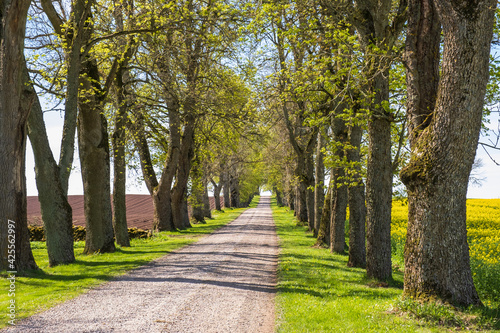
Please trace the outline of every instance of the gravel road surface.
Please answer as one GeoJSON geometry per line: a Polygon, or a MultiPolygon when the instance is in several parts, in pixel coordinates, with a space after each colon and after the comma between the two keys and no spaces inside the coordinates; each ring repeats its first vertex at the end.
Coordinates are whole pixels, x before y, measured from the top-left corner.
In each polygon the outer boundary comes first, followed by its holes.
{"type": "Polygon", "coordinates": [[[9,328],[4,332],[65,332],[195,332],[199,333],[218,332],[274,332],[274,303],[278,247],[276,234],[271,214],[269,197],[261,197],[258,207],[246,211],[238,219],[199,241],[152,262],[74,299],[20,322],[14,327],[9,328]]]}

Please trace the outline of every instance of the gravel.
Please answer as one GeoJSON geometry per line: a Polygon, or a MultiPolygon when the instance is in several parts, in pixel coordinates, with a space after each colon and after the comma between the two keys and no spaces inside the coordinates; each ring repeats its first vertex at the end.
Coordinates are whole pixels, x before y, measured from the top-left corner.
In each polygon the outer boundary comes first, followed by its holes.
{"type": "Polygon", "coordinates": [[[5,332],[65,332],[195,332],[200,333],[219,332],[274,332],[274,304],[278,247],[276,234],[271,214],[269,197],[261,197],[258,207],[246,211],[236,220],[201,240],[121,276],[74,299],[19,322],[15,327],[8,328],[5,332]]]}

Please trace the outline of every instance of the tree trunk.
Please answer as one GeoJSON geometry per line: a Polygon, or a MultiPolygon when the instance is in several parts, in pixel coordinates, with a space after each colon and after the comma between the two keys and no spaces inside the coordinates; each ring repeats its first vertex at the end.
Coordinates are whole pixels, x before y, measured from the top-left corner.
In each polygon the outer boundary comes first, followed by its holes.
{"type": "Polygon", "coordinates": [[[367,168],[367,252],[367,276],[384,281],[392,279],[391,246],[391,240],[390,236],[391,224],[392,190],[392,170],[391,147],[391,122],[390,115],[384,110],[374,106],[381,105],[389,99],[388,84],[388,70],[383,73],[377,73],[374,78],[375,96],[375,101],[368,125],[369,144],[367,168]]]}
{"type": "MultiPolygon", "coordinates": [[[[366,234],[365,230],[366,216],[365,189],[361,175],[361,166],[356,166],[356,174],[353,177],[354,183],[348,189],[349,221],[349,257],[348,266],[353,267],[366,268],[366,234]]],[[[361,161],[360,152],[362,136],[362,127],[354,125],[349,128],[349,138],[351,149],[347,149],[347,157],[349,162],[352,162],[356,165],[361,161]]]]}
{"type": "Polygon", "coordinates": [[[109,145],[106,120],[98,92],[102,91],[99,86],[99,77],[96,60],[90,60],[84,65],[87,77],[83,82],[84,92],[93,92],[82,96],[79,104],[78,127],[79,150],[84,191],[84,208],[86,223],[86,241],[84,254],[111,252],[115,251],[110,192],[110,168],[109,145]]]}
{"type": "Polygon", "coordinates": [[[195,121],[194,115],[192,114],[187,117],[185,123],[184,132],[182,136],[182,140],[180,148],[176,178],[174,186],[172,190],[172,216],[175,227],[179,229],[185,229],[191,226],[186,213],[185,215],[183,204],[187,205],[186,198],[186,193],[187,185],[191,168],[192,160],[194,156],[194,143],[195,121]]]}
{"type": "MultiPolygon", "coordinates": [[[[332,128],[333,140],[337,146],[335,153],[336,159],[336,164],[333,168],[333,173],[332,184],[334,193],[332,195],[332,202],[331,223],[330,232],[331,244],[330,248],[331,252],[340,253],[340,254],[344,253],[346,244],[345,239],[345,228],[347,204],[347,189],[345,173],[346,166],[344,161],[345,153],[348,137],[347,127],[345,121],[339,118],[335,118],[332,122],[332,128]]],[[[345,105],[339,103],[339,109],[344,110],[345,105]]]]}
{"type": "Polygon", "coordinates": [[[296,213],[297,223],[301,225],[307,225],[308,220],[307,207],[307,179],[304,178],[301,173],[299,184],[297,185],[295,211],[296,213]]]}
{"type": "Polygon", "coordinates": [[[393,47],[405,23],[407,5],[406,1],[395,2],[390,0],[355,0],[352,8],[356,16],[355,25],[360,35],[365,59],[363,70],[366,82],[365,86],[366,94],[371,96],[368,101],[369,115],[368,129],[369,145],[367,164],[366,199],[367,211],[367,276],[383,281],[392,279],[390,227],[391,221],[392,191],[391,129],[391,123],[394,117],[386,107],[389,103],[389,69],[391,65],[391,55],[393,47]]]}
{"type": "Polygon", "coordinates": [[[220,193],[222,189],[223,180],[222,175],[221,177],[218,185],[212,178],[211,181],[214,188],[214,193],[215,207],[216,211],[221,211],[221,203],[220,199],[221,199],[220,193]]]}
{"type": "Polygon", "coordinates": [[[191,195],[189,201],[192,211],[192,217],[196,222],[201,223],[205,223],[204,200],[204,192],[205,190],[202,181],[202,172],[199,159],[200,158],[196,157],[191,170],[191,195]]]}
{"type": "MultiPolygon", "coordinates": [[[[175,103],[171,102],[168,109],[170,134],[167,156],[162,172],[159,183],[155,173],[147,140],[146,140],[143,116],[141,113],[135,113],[135,121],[131,128],[134,133],[135,142],[140,158],[142,171],[146,186],[153,200],[154,214],[153,229],[157,231],[172,231],[176,228],[173,222],[172,207],[171,201],[172,195],[172,185],[179,160],[181,135],[180,134],[180,118],[178,106],[175,103]]],[[[130,121],[127,125],[132,125],[130,121]]]]}
{"type": "Polygon", "coordinates": [[[225,208],[229,208],[231,207],[230,198],[230,192],[229,175],[226,173],[224,176],[223,180],[221,180],[223,188],[223,196],[224,206],[225,208]]]}
{"type": "Polygon", "coordinates": [[[318,133],[318,138],[316,155],[315,172],[315,179],[314,202],[315,202],[314,209],[314,236],[317,237],[320,226],[322,213],[323,209],[323,205],[325,200],[324,187],[325,172],[324,159],[324,154],[322,150],[325,144],[325,139],[322,132],[320,130],[318,133]]]}
{"type": "Polygon", "coordinates": [[[0,9],[1,20],[0,43],[0,152],[1,159],[0,168],[0,186],[2,190],[0,196],[0,270],[15,271],[20,271],[37,268],[31,251],[27,226],[25,165],[26,131],[26,124],[30,109],[32,100],[22,100],[24,60],[23,53],[26,19],[30,1],[24,0],[19,0],[8,2],[2,2],[0,9]]]}
{"type": "Polygon", "coordinates": [[[315,185],[314,171],[315,171],[313,155],[312,152],[308,152],[306,162],[306,168],[307,184],[306,195],[307,215],[309,231],[314,231],[315,195],[314,189],[315,185]]]}
{"type": "MultiPolygon", "coordinates": [[[[436,297],[463,306],[481,304],[473,283],[470,267],[466,225],[466,199],[468,179],[475,156],[481,125],[485,90],[488,79],[490,44],[492,36],[496,0],[474,2],[466,1],[433,1],[443,27],[444,40],[442,69],[431,120],[426,127],[420,114],[430,111],[421,110],[422,106],[429,103],[419,101],[428,96],[422,86],[427,84],[425,74],[421,82],[416,70],[422,70],[427,63],[425,58],[419,58],[417,53],[408,55],[410,61],[407,76],[409,87],[423,89],[408,89],[413,94],[409,97],[408,118],[415,133],[411,134],[411,162],[401,171],[401,177],[408,189],[409,205],[408,231],[405,252],[405,275],[404,292],[406,296],[424,299],[436,297]]],[[[425,43],[436,38],[433,26],[434,14],[431,3],[424,2],[419,8],[419,3],[410,3],[418,10],[410,18],[410,31],[430,31],[430,36],[421,35],[411,36],[407,42],[410,53],[416,46],[427,47],[426,52],[436,51],[436,43],[425,43]]],[[[435,72],[435,67],[431,64],[425,73],[435,72]]]]}
{"type": "MultiPolygon", "coordinates": [[[[332,185],[335,194],[332,198],[332,208],[330,232],[330,237],[331,241],[330,248],[331,252],[342,254],[344,253],[346,244],[345,239],[345,228],[347,204],[347,186],[343,184],[344,180],[345,172],[343,167],[336,168],[332,185]]],[[[343,158],[343,152],[339,157],[343,158]]]]}
{"type": "Polygon", "coordinates": [[[288,192],[287,199],[289,207],[289,209],[295,212],[295,202],[296,204],[295,188],[293,187],[291,187],[288,192]]]}
{"type": "Polygon", "coordinates": [[[239,208],[240,206],[239,187],[239,182],[238,178],[231,175],[230,174],[230,179],[229,183],[230,187],[230,197],[231,207],[235,208],[239,208]]]}
{"type": "Polygon", "coordinates": [[[126,173],[125,146],[127,121],[127,111],[130,106],[128,102],[128,94],[125,85],[128,78],[128,73],[122,66],[128,64],[128,61],[121,64],[116,77],[117,95],[117,100],[118,104],[115,119],[115,128],[112,136],[114,168],[113,187],[113,224],[115,236],[117,244],[123,247],[130,247],[130,242],[128,232],[126,209],[126,173]]]}
{"type": "MultiPolygon", "coordinates": [[[[317,239],[316,244],[318,246],[330,246],[330,227],[332,199],[333,187],[331,182],[324,200],[321,218],[320,224],[319,226],[317,239]]],[[[334,177],[331,175],[330,180],[334,177]]]]}
{"type": "Polygon", "coordinates": [[[276,199],[278,207],[282,207],[283,205],[283,200],[281,192],[278,190],[276,186],[273,187],[273,192],[275,193],[276,197],[276,199]]]}
{"type": "Polygon", "coordinates": [[[67,264],[75,261],[73,245],[73,232],[72,209],[67,200],[67,196],[60,182],[60,170],[54,159],[48,140],[41,106],[38,97],[29,80],[29,75],[25,67],[25,86],[24,84],[25,95],[29,95],[33,102],[28,120],[28,133],[33,150],[35,161],[35,173],[42,218],[44,225],[46,242],[49,261],[49,266],[55,266],[61,264],[67,264]]]}
{"type": "Polygon", "coordinates": [[[203,194],[204,214],[204,216],[211,219],[212,218],[211,211],[210,200],[208,192],[208,181],[206,177],[204,175],[203,177],[203,186],[204,190],[203,194]]]}

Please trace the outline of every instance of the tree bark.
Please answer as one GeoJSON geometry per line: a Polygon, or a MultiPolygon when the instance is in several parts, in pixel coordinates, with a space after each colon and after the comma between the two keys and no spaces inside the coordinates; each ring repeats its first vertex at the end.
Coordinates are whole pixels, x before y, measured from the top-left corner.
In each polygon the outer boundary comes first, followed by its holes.
{"type": "Polygon", "coordinates": [[[204,216],[211,219],[212,218],[211,211],[210,200],[208,192],[208,181],[205,175],[203,175],[203,190],[204,188],[203,196],[204,212],[204,216]]]}
{"type": "Polygon", "coordinates": [[[112,138],[114,167],[113,172],[113,224],[115,236],[117,244],[123,247],[130,247],[130,242],[128,232],[126,209],[126,163],[125,159],[126,131],[128,119],[127,112],[130,107],[130,97],[126,87],[128,79],[128,71],[125,69],[128,64],[128,60],[129,56],[126,55],[124,60],[120,63],[116,78],[117,96],[118,107],[115,117],[115,126],[112,138]]]}
{"type": "MultiPolygon", "coordinates": [[[[332,184],[335,195],[332,195],[332,211],[331,215],[330,238],[331,241],[330,246],[330,251],[336,253],[343,254],[346,246],[345,237],[345,228],[347,205],[347,187],[344,183],[343,177],[346,175],[343,167],[337,167],[335,170],[334,179],[332,184]]],[[[339,156],[342,157],[343,153],[339,156]]]]}
{"type": "Polygon", "coordinates": [[[23,0],[14,0],[8,2],[4,1],[0,5],[1,26],[0,35],[0,152],[1,159],[0,168],[0,187],[2,191],[0,195],[0,270],[15,271],[20,271],[37,268],[31,251],[27,226],[25,165],[26,131],[26,124],[31,106],[32,99],[22,99],[24,60],[23,51],[27,12],[31,1],[23,0]]]}
{"type": "Polygon", "coordinates": [[[359,164],[361,161],[360,152],[362,136],[362,127],[355,125],[349,128],[349,140],[351,148],[347,150],[347,155],[348,161],[357,165],[353,179],[354,183],[349,186],[348,191],[349,219],[349,257],[348,266],[353,267],[366,268],[366,234],[365,230],[366,216],[365,189],[361,175],[361,168],[359,164]]]}
{"type": "Polygon", "coordinates": [[[205,218],[204,195],[205,189],[202,182],[202,172],[199,157],[196,157],[191,170],[191,195],[189,201],[192,211],[192,217],[196,222],[201,223],[205,223],[205,218]]]}
{"type": "Polygon", "coordinates": [[[55,266],[61,264],[67,264],[75,261],[73,242],[73,232],[72,209],[68,202],[66,193],[60,181],[60,169],[53,157],[49,143],[46,130],[41,106],[37,95],[29,79],[27,68],[25,68],[25,75],[24,94],[34,101],[31,107],[31,111],[28,120],[28,134],[33,150],[35,161],[35,173],[42,218],[44,225],[46,242],[49,262],[49,266],[55,266]]]}
{"type": "Polygon", "coordinates": [[[314,236],[317,237],[320,226],[322,213],[323,209],[323,205],[325,200],[324,185],[325,173],[324,158],[324,154],[322,150],[325,145],[325,139],[322,132],[319,130],[318,134],[315,169],[315,179],[314,202],[315,202],[314,209],[314,236]]]}
{"type": "Polygon", "coordinates": [[[194,103],[194,101],[186,102],[190,111],[192,112],[187,115],[183,132],[178,161],[177,172],[174,186],[172,190],[172,214],[174,226],[178,229],[184,229],[191,227],[188,216],[184,213],[183,206],[187,205],[186,196],[186,192],[193,156],[194,158],[194,144],[195,122],[195,117],[192,108],[188,103],[194,103]]]}
{"type": "Polygon", "coordinates": [[[315,185],[315,180],[314,173],[315,169],[313,155],[312,150],[307,154],[306,165],[307,184],[306,193],[307,217],[309,231],[314,231],[315,206],[315,193],[314,189],[315,185]]]}
{"type": "Polygon", "coordinates": [[[231,207],[230,198],[230,189],[229,178],[229,174],[225,173],[224,172],[224,176],[223,180],[221,180],[223,188],[223,192],[224,206],[225,208],[229,208],[231,207]]]}
{"type": "Polygon", "coordinates": [[[172,207],[171,201],[172,193],[172,185],[179,161],[180,145],[181,136],[180,131],[180,117],[177,103],[171,102],[168,109],[170,134],[167,156],[167,158],[163,167],[162,174],[159,183],[154,170],[153,165],[147,140],[146,140],[143,115],[138,112],[135,113],[135,120],[134,124],[131,128],[134,133],[135,142],[139,155],[141,163],[141,167],[146,186],[153,200],[154,214],[153,229],[159,231],[170,231],[176,228],[173,222],[172,207]]]}
{"type": "Polygon", "coordinates": [[[384,101],[388,101],[389,96],[388,85],[388,70],[383,73],[377,73],[373,79],[376,99],[368,125],[368,133],[370,140],[368,152],[366,196],[367,204],[367,276],[384,281],[392,279],[391,244],[390,232],[391,228],[392,186],[391,132],[391,119],[389,114],[381,108],[376,108],[375,105],[382,105],[384,101]]]}
{"type": "Polygon", "coordinates": [[[275,193],[276,197],[276,199],[278,207],[282,207],[283,205],[283,201],[282,194],[275,185],[273,188],[273,192],[275,193]]]}
{"type": "Polygon", "coordinates": [[[330,247],[330,232],[331,220],[332,196],[334,192],[333,189],[333,169],[330,173],[330,186],[329,186],[324,200],[321,218],[320,224],[319,226],[317,239],[316,244],[318,246],[326,246],[330,247]]]}
{"type": "MultiPolygon", "coordinates": [[[[126,209],[126,163],[125,159],[126,149],[126,130],[128,126],[128,111],[131,107],[131,95],[127,86],[130,81],[130,74],[127,68],[131,58],[135,52],[135,43],[134,38],[121,37],[118,44],[124,49],[122,58],[118,61],[118,67],[115,81],[117,100],[117,104],[115,118],[115,128],[112,136],[113,154],[113,177],[113,224],[115,236],[117,244],[123,247],[130,247],[130,242],[128,232],[126,209]]],[[[124,11],[124,7],[120,7],[115,10],[115,19],[117,23],[117,27],[119,31],[124,31],[124,24],[123,19],[124,11]]],[[[129,2],[127,12],[131,16],[132,7],[129,2]]]]}
{"type": "Polygon", "coordinates": [[[78,129],[79,151],[84,192],[84,208],[86,223],[86,241],[84,254],[111,252],[115,250],[110,191],[110,162],[107,124],[102,104],[101,96],[97,95],[103,90],[99,85],[99,75],[96,60],[90,59],[85,64],[85,73],[87,78],[82,81],[83,88],[86,93],[79,101],[78,129]]]}
{"type": "MultiPolygon", "coordinates": [[[[401,171],[401,178],[408,188],[409,206],[408,230],[405,251],[405,272],[404,295],[422,299],[437,298],[464,306],[481,304],[473,283],[470,264],[466,225],[466,199],[468,179],[475,156],[481,125],[485,90],[489,74],[489,57],[496,0],[475,2],[465,1],[437,1],[412,4],[416,10],[410,18],[410,31],[423,32],[412,35],[407,42],[409,63],[407,77],[413,95],[409,96],[408,119],[412,123],[410,163],[401,171]],[[444,39],[442,69],[432,115],[421,107],[430,103],[424,99],[428,96],[423,88],[426,76],[420,82],[417,70],[422,70],[427,63],[425,58],[418,58],[418,52],[412,53],[418,46],[428,48],[426,52],[436,51],[433,3],[442,23],[444,39]],[[427,113],[431,118],[427,125],[421,113],[427,113]]],[[[425,72],[429,76],[435,73],[435,66],[432,62],[425,72]]]]}
{"type": "MultiPolygon", "coordinates": [[[[348,135],[346,123],[343,119],[335,118],[332,122],[332,128],[333,140],[337,146],[335,153],[337,161],[332,170],[332,184],[334,193],[332,195],[332,203],[330,237],[331,241],[330,248],[331,252],[343,254],[344,253],[346,244],[345,239],[345,227],[347,207],[347,190],[345,168],[345,152],[348,141],[348,135]]],[[[343,111],[345,107],[342,103],[339,108],[343,111]]]]}
{"type": "Polygon", "coordinates": [[[355,0],[352,9],[354,14],[353,22],[360,35],[365,58],[365,64],[363,69],[366,80],[366,94],[374,96],[368,101],[369,115],[368,129],[369,143],[367,166],[366,199],[367,209],[367,276],[383,281],[392,279],[391,249],[390,232],[392,197],[391,125],[393,115],[386,109],[389,99],[389,71],[392,49],[405,23],[407,4],[406,0],[399,1],[398,8],[393,8],[394,1],[389,0],[355,0]]]}
{"type": "Polygon", "coordinates": [[[220,193],[222,189],[223,180],[221,175],[221,177],[218,185],[212,178],[211,181],[214,189],[214,193],[215,207],[216,211],[221,211],[221,203],[220,199],[221,199],[220,193]]]}
{"type": "Polygon", "coordinates": [[[293,187],[291,187],[288,192],[287,199],[289,207],[289,209],[295,212],[295,201],[296,203],[295,188],[293,187]]]}
{"type": "Polygon", "coordinates": [[[230,174],[229,176],[230,200],[231,204],[229,205],[234,208],[238,208],[240,207],[239,188],[239,180],[237,177],[230,174]]]}

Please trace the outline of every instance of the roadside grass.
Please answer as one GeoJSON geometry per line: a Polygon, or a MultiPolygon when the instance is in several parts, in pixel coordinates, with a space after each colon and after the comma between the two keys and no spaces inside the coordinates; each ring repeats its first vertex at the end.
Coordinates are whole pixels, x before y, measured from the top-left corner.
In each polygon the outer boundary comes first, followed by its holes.
{"type": "MultiPolygon", "coordinates": [[[[195,242],[204,235],[209,234],[237,218],[246,208],[227,209],[223,212],[212,212],[212,219],[208,219],[206,224],[195,224],[192,228],[180,231],[155,233],[153,237],[148,239],[131,239],[131,247],[118,247],[114,253],[87,255],[82,254],[85,242],[75,242],[75,249],[76,262],[71,264],[52,267],[48,267],[48,260],[45,242],[32,242],[31,245],[35,259],[40,269],[27,272],[16,277],[16,320],[25,318],[73,298],[115,277],[165,255],[188,244],[195,242]]],[[[0,281],[0,328],[8,326],[7,305],[11,298],[8,295],[9,285],[4,272],[0,281]]],[[[255,197],[250,207],[256,207],[260,197],[255,197]]]]}
{"type": "Polygon", "coordinates": [[[425,307],[416,302],[401,302],[403,283],[403,273],[395,269],[393,275],[393,281],[386,287],[366,278],[365,270],[347,267],[348,255],[331,254],[328,249],[314,248],[315,238],[302,226],[297,226],[293,213],[285,207],[277,208],[275,198],[272,198],[273,215],[280,241],[280,253],[278,271],[278,292],[276,300],[277,312],[277,332],[407,332],[445,332],[465,330],[469,331],[480,330],[491,327],[497,315],[489,313],[494,320],[487,319],[489,308],[481,311],[472,309],[464,312],[453,310],[446,306],[425,307]],[[439,322],[444,317],[446,322],[439,322]]]}

